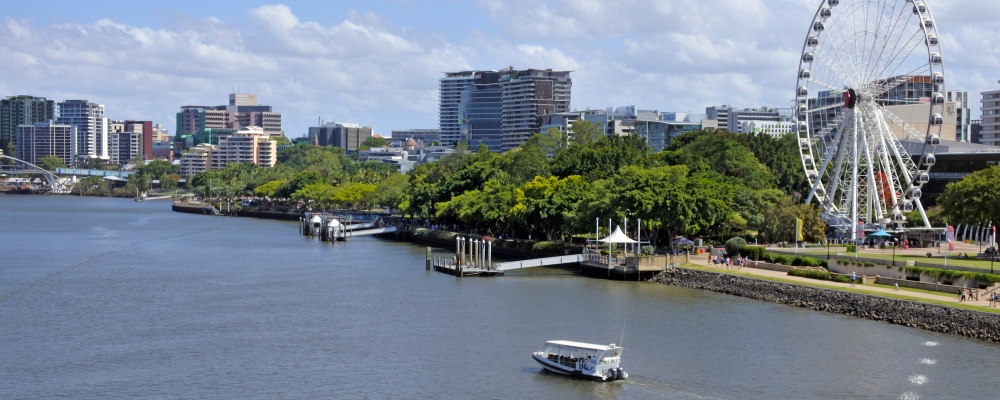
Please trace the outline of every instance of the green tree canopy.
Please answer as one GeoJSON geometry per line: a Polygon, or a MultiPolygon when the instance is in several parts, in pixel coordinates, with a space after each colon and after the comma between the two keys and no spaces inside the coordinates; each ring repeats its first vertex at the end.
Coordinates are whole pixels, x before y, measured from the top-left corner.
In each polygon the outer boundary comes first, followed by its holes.
{"type": "Polygon", "coordinates": [[[63,168],[67,166],[62,159],[56,156],[47,156],[40,158],[37,166],[48,171],[52,172],[59,168],[63,168]]]}
{"type": "Polygon", "coordinates": [[[1000,166],[995,166],[975,172],[961,180],[947,185],[944,192],[937,200],[942,209],[942,217],[951,224],[975,224],[1000,223],[1000,189],[1000,166]]]}

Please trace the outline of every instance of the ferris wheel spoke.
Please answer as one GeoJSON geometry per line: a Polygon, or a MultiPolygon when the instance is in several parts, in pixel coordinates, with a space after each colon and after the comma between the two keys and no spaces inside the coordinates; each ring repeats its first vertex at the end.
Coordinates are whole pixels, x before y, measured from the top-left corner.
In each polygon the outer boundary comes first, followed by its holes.
{"type": "MultiPolygon", "coordinates": [[[[926,63],[898,76],[889,83],[881,86],[876,90],[880,90],[880,93],[885,93],[907,82],[909,78],[917,75],[918,73],[923,72],[930,75],[930,63],[926,63]]],[[[890,73],[895,74],[895,70],[890,73]]]]}
{"type": "MultiPolygon", "coordinates": [[[[911,55],[916,49],[920,48],[918,40],[917,43],[911,43],[913,38],[905,44],[907,45],[900,48],[900,49],[895,56],[896,62],[887,63],[880,73],[880,76],[898,76],[896,72],[911,55]],[[903,55],[904,50],[907,52],[903,55]]],[[[901,74],[904,76],[908,76],[926,67],[929,67],[929,59],[928,61],[917,67],[905,74],[901,74]]],[[[914,38],[915,38],[922,33],[918,32],[914,34],[914,38]]]]}
{"type": "Polygon", "coordinates": [[[839,87],[816,79],[814,78],[810,78],[805,81],[816,85],[821,86],[834,91],[843,90],[843,87],[839,87]]]}

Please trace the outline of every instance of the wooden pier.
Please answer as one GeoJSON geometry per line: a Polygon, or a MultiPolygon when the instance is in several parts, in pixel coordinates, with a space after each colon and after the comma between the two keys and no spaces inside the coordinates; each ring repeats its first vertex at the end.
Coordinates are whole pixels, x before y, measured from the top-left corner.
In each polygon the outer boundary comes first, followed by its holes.
{"type": "Polygon", "coordinates": [[[374,235],[395,232],[396,226],[384,226],[380,220],[366,222],[362,221],[356,222],[349,218],[322,213],[306,213],[305,216],[300,218],[300,232],[302,235],[315,237],[325,242],[344,241],[349,237],[367,235],[374,235]]]}

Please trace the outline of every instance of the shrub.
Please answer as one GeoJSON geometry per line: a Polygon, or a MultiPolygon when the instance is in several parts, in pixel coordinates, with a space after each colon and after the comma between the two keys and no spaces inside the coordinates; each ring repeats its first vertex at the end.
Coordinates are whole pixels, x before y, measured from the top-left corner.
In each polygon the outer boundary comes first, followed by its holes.
{"type": "Polygon", "coordinates": [[[747,257],[752,260],[762,260],[764,256],[765,252],[765,248],[761,246],[744,246],[739,249],[739,255],[747,257]]]}
{"type": "Polygon", "coordinates": [[[874,262],[865,262],[864,265],[864,267],[868,268],[876,266],[874,262]]]}
{"type": "Polygon", "coordinates": [[[818,260],[819,262],[819,266],[828,269],[829,267],[829,260],[818,260]]]}
{"type": "Polygon", "coordinates": [[[906,272],[918,275],[922,273],[925,273],[932,277],[950,281],[954,281],[959,278],[963,278],[976,281],[980,283],[991,284],[1000,282],[1000,275],[993,274],[972,272],[968,271],[948,270],[924,267],[906,266],[905,268],[906,272]]]}
{"type": "Polygon", "coordinates": [[[856,245],[852,244],[848,244],[850,245],[847,245],[847,252],[856,252],[857,250],[856,245]]]}
{"type": "Polygon", "coordinates": [[[737,236],[730,239],[725,243],[725,247],[726,255],[732,257],[740,255],[740,249],[747,246],[747,242],[742,238],[737,236]]]}
{"type": "Polygon", "coordinates": [[[654,253],[655,248],[653,246],[647,245],[646,246],[642,246],[640,249],[641,254],[644,255],[653,255],[654,253]]]}
{"type": "Polygon", "coordinates": [[[782,255],[778,255],[774,257],[774,261],[773,262],[778,264],[785,265],[792,265],[793,258],[792,256],[782,255]]]}
{"type": "Polygon", "coordinates": [[[830,280],[831,276],[830,272],[826,271],[801,269],[797,268],[792,268],[787,274],[791,276],[796,276],[814,279],[823,280],[830,280]]]}
{"type": "Polygon", "coordinates": [[[846,283],[850,283],[850,277],[845,275],[833,275],[831,280],[835,282],[846,283]]]}

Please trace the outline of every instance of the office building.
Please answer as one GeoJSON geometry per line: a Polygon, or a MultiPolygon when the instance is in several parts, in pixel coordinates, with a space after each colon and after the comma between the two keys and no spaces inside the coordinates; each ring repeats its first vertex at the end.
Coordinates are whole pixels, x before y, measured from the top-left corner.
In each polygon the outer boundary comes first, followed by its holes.
{"type": "Polygon", "coordinates": [[[475,73],[473,83],[462,90],[458,107],[460,140],[465,142],[470,149],[477,149],[481,144],[485,144],[491,152],[502,152],[502,89],[499,83],[499,73],[492,71],[483,71],[475,73]]]}
{"type": "Polygon", "coordinates": [[[746,129],[751,125],[758,127],[768,126],[774,128],[779,127],[779,121],[789,125],[794,121],[792,109],[788,108],[783,109],[779,108],[763,107],[756,109],[745,109],[739,110],[727,105],[706,107],[706,115],[707,119],[716,121],[718,128],[730,131],[736,133],[750,133],[746,129]]]}
{"type": "Polygon", "coordinates": [[[229,104],[217,106],[200,106],[196,105],[182,106],[180,112],[176,114],[176,128],[174,140],[177,151],[194,146],[201,143],[218,144],[220,139],[231,135],[241,128],[255,126],[262,128],[264,132],[273,137],[283,137],[281,113],[273,111],[271,106],[258,104],[256,94],[240,93],[230,93],[229,98],[229,104]]]}
{"type": "Polygon", "coordinates": [[[19,96],[10,96],[0,101],[0,148],[6,148],[9,142],[15,138],[17,128],[21,125],[30,125],[41,122],[55,119],[55,106],[53,100],[48,100],[43,97],[36,97],[28,95],[21,95],[19,96]]]}
{"type": "Polygon", "coordinates": [[[320,126],[309,128],[308,138],[310,143],[315,145],[339,147],[350,152],[357,151],[360,146],[364,141],[373,136],[373,129],[370,125],[362,127],[355,123],[343,123],[331,122],[323,124],[320,120],[320,126]]]}
{"type": "Polygon", "coordinates": [[[69,164],[75,157],[76,138],[73,126],[62,124],[57,124],[50,120],[29,124],[25,124],[18,126],[15,132],[16,153],[15,157],[26,162],[37,165],[42,158],[52,156],[60,158],[64,163],[69,164]]]}
{"type": "Polygon", "coordinates": [[[109,158],[108,162],[111,164],[124,164],[143,159],[143,134],[138,132],[118,131],[108,133],[109,141],[109,158]]]}
{"type": "Polygon", "coordinates": [[[441,138],[440,129],[409,129],[405,130],[395,130],[391,131],[392,139],[394,143],[398,141],[401,146],[408,139],[413,139],[417,142],[425,146],[430,146],[436,142],[440,143],[441,138]]]}
{"type": "Polygon", "coordinates": [[[946,104],[951,103],[955,105],[955,141],[968,142],[971,140],[971,133],[972,111],[969,104],[969,92],[965,91],[956,91],[953,90],[944,92],[946,104]]]}
{"type": "Polygon", "coordinates": [[[462,123],[469,121],[461,115],[460,108],[469,111],[467,115],[479,121],[466,126],[466,139],[475,138],[483,144],[496,140],[492,125],[496,115],[485,113],[494,107],[496,84],[500,90],[500,151],[510,151],[526,141],[532,134],[540,133],[542,115],[555,114],[569,111],[572,83],[569,71],[558,71],[535,69],[517,70],[510,67],[497,71],[466,71],[447,73],[440,81],[439,121],[442,145],[453,146],[463,138],[462,123]],[[477,78],[479,87],[467,92],[470,86],[477,85],[477,78]],[[484,128],[477,133],[477,126],[484,128]],[[491,81],[496,76],[496,82],[491,81]]]}
{"type": "Polygon", "coordinates": [[[445,77],[440,79],[439,84],[439,122],[440,140],[442,145],[450,147],[454,147],[461,138],[459,115],[458,110],[462,92],[469,86],[473,84],[476,71],[460,71],[462,72],[445,73],[445,77]]]}
{"type": "Polygon", "coordinates": [[[79,159],[94,158],[109,160],[108,122],[104,112],[104,106],[84,100],[68,100],[58,103],[59,115],[56,120],[57,124],[69,125],[74,129],[76,137],[76,146],[74,159],[66,164],[75,164],[79,159]]]}

